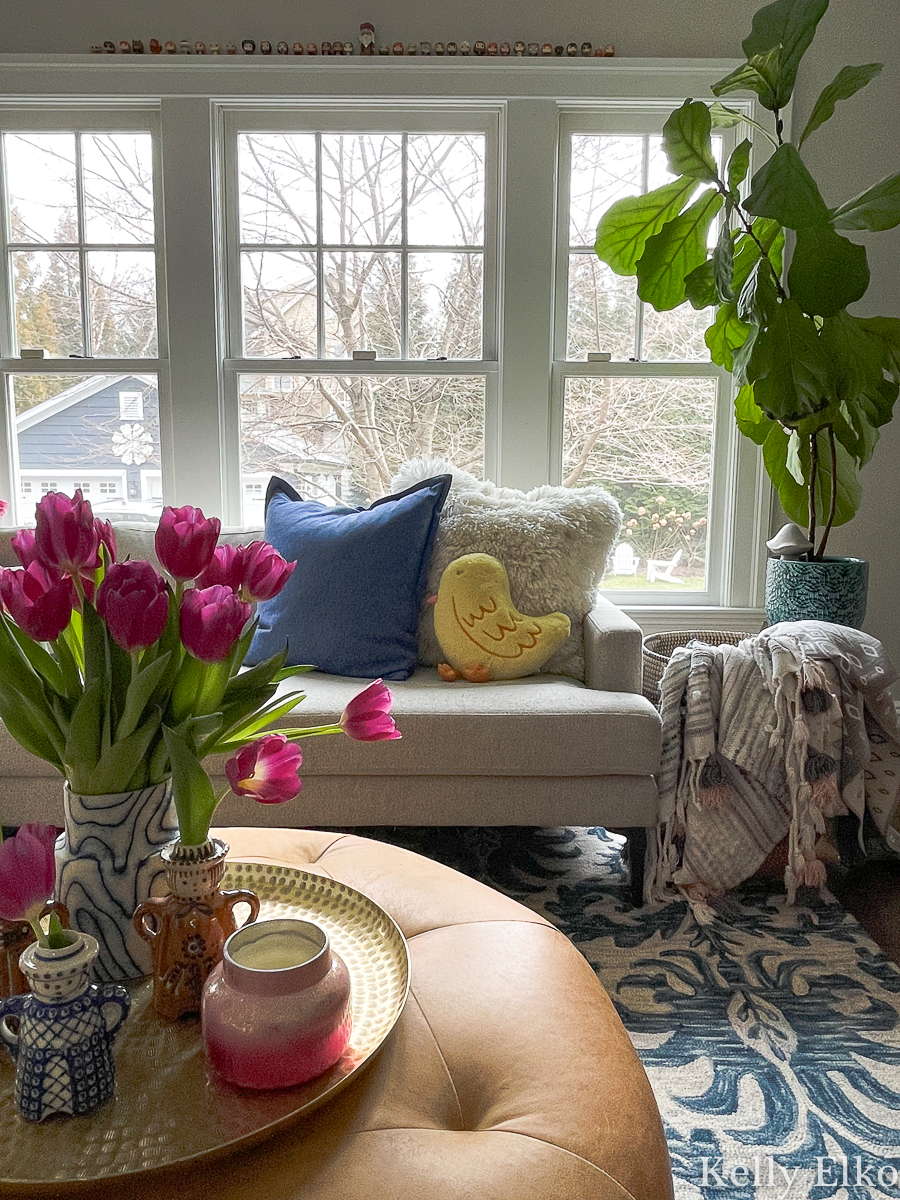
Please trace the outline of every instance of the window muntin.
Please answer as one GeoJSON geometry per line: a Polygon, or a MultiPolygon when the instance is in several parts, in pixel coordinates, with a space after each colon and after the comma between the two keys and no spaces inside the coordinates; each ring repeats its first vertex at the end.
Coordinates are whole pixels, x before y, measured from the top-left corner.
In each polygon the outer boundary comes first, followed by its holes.
{"type": "Polygon", "coordinates": [[[246,357],[288,356],[330,360],[351,358],[354,351],[373,350],[379,359],[481,359],[483,351],[484,261],[486,250],[486,136],[480,133],[418,132],[400,128],[394,132],[238,132],[236,156],[242,297],[242,354],[246,357]]]}
{"type": "Polygon", "coordinates": [[[152,136],[145,132],[112,133],[35,131],[2,133],[0,152],[6,207],[3,217],[12,290],[15,347],[42,348],[51,356],[155,357],[158,351],[152,150],[152,136]]]}

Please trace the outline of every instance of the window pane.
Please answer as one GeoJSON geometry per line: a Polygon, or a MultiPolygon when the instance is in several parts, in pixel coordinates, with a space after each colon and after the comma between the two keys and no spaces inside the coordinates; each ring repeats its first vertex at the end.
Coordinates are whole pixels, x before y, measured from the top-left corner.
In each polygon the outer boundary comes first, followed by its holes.
{"type": "Polygon", "coordinates": [[[97,244],[141,243],[152,246],[154,239],[154,211],[152,181],[152,139],[149,133],[118,133],[114,134],[82,135],[81,146],[84,188],[85,242],[97,244]]]}
{"type": "Polygon", "coordinates": [[[71,134],[6,134],[3,138],[7,191],[10,214],[9,225],[11,242],[70,243],[78,241],[75,150],[75,137],[71,134]]]}
{"type": "Polygon", "coordinates": [[[241,241],[247,243],[290,244],[314,244],[318,241],[316,229],[316,197],[315,138],[313,134],[254,134],[240,135],[238,139],[238,166],[240,178],[240,201],[241,241]]]}
{"type": "Polygon", "coordinates": [[[641,188],[643,149],[643,138],[632,136],[573,135],[571,143],[570,226],[569,238],[572,245],[592,246],[596,237],[596,228],[600,218],[613,202],[626,196],[640,194],[641,188]]]}
{"type": "Polygon", "coordinates": [[[483,469],[484,383],[481,377],[243,376],[240,381],[243,460],[242,473],[243,520],[248,524],[261,518],[266,481],[273,472],[293,483],[303,496],[331,504],[362,505],[389,492],[391,478],[404,459],[438,452],[480,477],[483,469]]]}
{"type": "Polygon", "coordinates": [[[709,484],[717,382],[713,379],[667,378],[567,379],[565,396],[563,480],[571,487],[595,482],[607,487],[623,506],[626,522],[622,540],[632,546],[637,559],[636,574],[615,565],[604,579],[602,587],[677,591],[705,588],[709,484]]]}
{"type": "Polygon", "coordinates": [[[157,354],[155,259],[152,251],[93,251],[86,254],[90,293],[90,313],[93,353],[98,356],[119,357],[151,357],[157,354]]]}
{"type": "Polygon", "coordinates": [[[364,134],[346,135],[324,134],[322,140],[323,241],[327,244],[350,245],[379,245],[397,243],[401,240],[402,186],[402,137],[398,134],[364,134]]]}
{"type": "Polygon", "coordinates": [[[567,358],[584,359],[589,351],[608,351],[614,360],[626,360],[635,356],[637,299],[634,279],[618,276],[592,253],[571,253],[569,260],[568,322],[567,358]]]}
{"type": "Polygon", "coordinates": [[[483,256],[479,254],[458,254],[434,252],[409,255],[409,357],[414,358],[481,358],[482,275],[483,256]]]}
{"type": "Polygon", "coordinates": [[[365,349],[375,350],[380,358],[399,358],[401,351],[401,328],[400,305],[402,263],[400,254],[341,252],[323,255],[324,276],[326,357],[349,358],[353,351],[365,349]]]}
{"type": "Polygon", "coordinates": [[[158,397],[155,376],[143,375],[59,377],[28,375],[10,375],[16,421],[20,485],[17,519],[29,523],[34,521],[34,505],[46,491],[56,490],[70,494],[80,485],[98,516],[137,520],[157,520],[161,511],[158,397]],[[141,395],[143,420],[125,420],[122,415],[121,394],[141,395]]]}
{"type": "Polygon", "coordinates": [[[61,356],[84,353],[81,305],[81,282],[77,253],[66,251],[36,251],[15,252],[11,254],[17,346],[43,348],[48,355],[61,356]]]}
{"type": "Polygon", "coordinates": [[[244,351],[247,356],[290,356],[317,357],[316,275],[314,254],[297,251],[281,253],[272,251],[242,254],[243,325],[244,351]]]}
{"type": "Polygon", "coordinates": [[[475,135],[429,135],[409,137],[407,238],[411,245],[481,245],[483,240],[485,196],[484,137],[475,135]]]}

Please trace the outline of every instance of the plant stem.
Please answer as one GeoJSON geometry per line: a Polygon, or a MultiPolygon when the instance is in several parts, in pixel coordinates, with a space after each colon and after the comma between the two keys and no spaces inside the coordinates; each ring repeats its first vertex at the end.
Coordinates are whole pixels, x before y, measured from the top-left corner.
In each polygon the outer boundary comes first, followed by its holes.
{"type": "MultiPolygon", "coordinates": [[[[816,529],[816,516],[815,493],[818,471],[818,445],[815,433],[809,435],[810,465],[810,476],[808,486],[808,526],[807,537],[809,542],[815,547],[816,529]]],[[[814,550],[810,553],[814,555],[814,550]]]]}
{"type": "Polygon", "coordinates": [[[830,490],[830,499],[828,517],[820,543],[815,555],[817,560],[822,560],[828,538],[835,519],[837,498],[837,459],[836,442],[833,427],[829,424],[826,428],[829,443],[831,471],[830,490]]]}

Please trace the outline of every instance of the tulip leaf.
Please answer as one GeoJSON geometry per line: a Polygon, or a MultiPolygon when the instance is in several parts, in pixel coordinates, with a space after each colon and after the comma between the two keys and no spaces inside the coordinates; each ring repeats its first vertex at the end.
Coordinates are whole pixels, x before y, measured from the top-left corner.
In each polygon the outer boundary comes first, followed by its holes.
{"type": "MultiPolygon", "coordinates": [[[[103,697],[102,686],[97,682],[86,688],[72,715],[65,750],[65,762],[67,767],[81,774],[87,774],[96,767],[100,754],[100,743],[103,697]]],[[[83,788],[70,778],[69,783],[79,791],[89,794],[88,789],[83,788]]]]}
{"type": "Polygon", "coordinates": [[[832,223],[835,229],[882,231],[894,228],[900,221],[900,173],[886,177],[862,193],[831,211],[832,223]]]}
{"type": "Polygon", "coordinates": [[[260,709],[248,720],[226,731],[215,744],[205,749],[204,754],[220,753],[225,747],[226,741],[229,746],[242,745],[255,739],[266,727],[292,711],[302,698],[302,694],[292,694],[286,698],[271,702],[260,709]]]}
{"type": "Polygon", "coordinates": [[[831,118],[838,100],[850,98],[870,82],[882,69],[882,63],[874,63],[855,67],[845,65],[832,82],[820,93],[805,127],[797,143],[798,150],[809,135],[831,118]]]}
{"type": "Polygon", "coordinates": [[[177,813],[181,840],[186,844],[199,844],[206,840],[212,815],[218,803],[210,780],[200,761],[185,738],[173,728],[164,725],[162,731],[172,768],[173,796],[177,813]]]}
{"type": "Polygon", "coordinates": [[[792,298],[806,314],[830,317],[862,297],[868,288],[870,276],[865,247],[852,242],[836,233],[829,225],[797,230],[796,242],[787,279],[792,298]]]}
{"type": "Polygon", "coordinates": [[[82,687],[77,661],[67,638],[61,635],[54,644],[54,653],[65,682],[65,694],[68,699],[73,700],[80,698],[82,687]]]}
{"type": "Polygon", "coordinates": [[[797,230],[811,226],[825,224],[829,218],[829,212],[814,180],[794,146],[787,142],[782,144],[754,175],[751,185],[751,192],[744,205],[749,212],[775,221],[786,228],[797,230]]]}
{"type": "Polygon", "coordinates": [[[90,773],[88,793],[95,795],[123,791],[135,770],[135,763],[143,759],[159,729],[163,713],[157,708],[132,734],[115,743],[105,750],[95,769],[90,773]]]}
{"type": "Polygon", "coordinates": [[[715,190],[707,190],[683,213],[664,225],[660,232],[647,239],[643,254],[636,265],[639,297],[659,311],[672,310],[686,299],[685,277],[707,258],[707,237],[710,224],[723,205],[723,197],[715,190]]]}
{"type": "Polygon", "coordinates": [[[705,183],[715,182],[717,178],[716,164],[712,152],[710,135],[711,121],[709,110],[705,103],[688,99],[670,115],[663,127],[663,140],[671,174],[677,176],[687,176],[705,183]]]}
{"type": "Polygon", "coordinates": [[[799,64],[812,41],[818,24],[828,7],[829,0],[775,0],[775,2],[758,10],[753,17],[751,32],[742,42],[742,49],[749,60],[774,52],[777,56],[777,69],[774,75],[776,108],[783,109],[791,98],[799,64]]]}
{"type": "Polygon", "coordinates": [[[44,649],[43,645],[31,639],[12,622],[8,627],[12,635],[15,639],[22,653],[36,673],[58,694],[64,696],[68,694],[66,682],[56,660],[44,649]]]}
{"type": "Polygon", "coordinates": [[[115,740],[120,741],[134,732],[150,700],[157,688],[169,665],[170,655],[167,653],[140,671],[131,681],[127,689],[124,708],[116,728],[115,740]]]}
{"type": "Polygon", "coordinates": [[[695,179],[686,177],[677,179],[643,195],[625,198],[616,202],[603,214],[598,225],[594,249],[598,257],[609,265],[617,275],[634,275],[636,263],[642,255],[648,238],[659,231],[665,223],[678,214],[697,186],[695,179]]]}
{"type": "Polygon", "coordinates": [[[293,677],[294,675],[308,673],[317,670],[316,664],[300,664],[302,665],[287,666],[276,672],[272,677],[273,681],[277,683],[293,677]]]}
{"type": "Polygon", "coordinates": [[[286,649],[250,668],[246,669],[231,677],[225,690],[225,700],[232,698],[236,693],[259,686],[271,683],[283,666],[287,651],[286,649]]]}

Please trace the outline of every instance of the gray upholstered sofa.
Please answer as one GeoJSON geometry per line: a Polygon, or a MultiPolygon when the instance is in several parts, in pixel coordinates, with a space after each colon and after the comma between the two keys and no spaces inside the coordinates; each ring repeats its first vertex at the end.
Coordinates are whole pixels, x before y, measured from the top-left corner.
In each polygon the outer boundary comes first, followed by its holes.
{"type": "MultiPolygon", "coordinates": [[[[654,825],[657,812],[656,772],[660,745],[659,714],[641,694],[641,630],[613,604],[600,598],[584,621],[585,683],[564,675],[543,674],[488,684],[444,683],[432,667],[419,667],[408,680],[390,683],[401,740],[364,744],[334,735],[304,742],[303,792],[287,806],[268,806],[229,795],[216,814],[217,825],[342,826],[457,824],[594,825],[637,831],[654,825]]],[[[63,822],[62,781],[50,765],[28,754],[0,727],[0,820],[8,826],[28,821],[63,822]]],[[[288,724],[313,726],[333,722],[368,680],[313,673],[299,677],[307,696],[288,724]]],[[[120,555],[150,556],[153,531],[120,527],[120,555]]],[[[0,531],[0,565],[17,565],[8,543],[12,530],[0,531]]],[[[225,533],[222,540],[250,541],[263,535],[260,528],[225,533]]]]}

